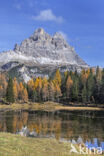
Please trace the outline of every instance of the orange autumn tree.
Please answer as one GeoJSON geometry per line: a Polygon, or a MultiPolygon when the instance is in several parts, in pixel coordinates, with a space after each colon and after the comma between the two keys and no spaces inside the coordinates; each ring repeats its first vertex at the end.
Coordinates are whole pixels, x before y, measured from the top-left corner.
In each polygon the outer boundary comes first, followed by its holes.
{"type": "Polygon", "coordinates": [[[4,74],[0,74],[0,97],[5,97],[6,93],[7,86],[6,75],[4,74]]]}
{"type": "Polygon", "coordinates": [[[25,89],[24,87],[23,92],[22,98],[24,102],[28,102],[28,93],[26,87],[25,89]]]}
{"type": "Polygon", "coordinates": [[[46,77],[44,77],[43,80],[42,84],[43,82],[42,93],[42,97],[43,101],[44,101],[48,100],[49,96],[48,85],[49,85],[48,81],[46,77]]]}
{"type": "Polygon", "coordinates": [[[42,87],[42,83],[39,82],[42,80],[41,79],[40,77],[39,77],[35,79],[34,85],[34,89],[37,89],[39,85],[39,83],[41,84],[42,87]]]}
{"type": "Polygon", "coordinates": [[[61,80],[62,82],[61,77],[61,75],[59,69],[58,69],[55,74],[54,78],[55,84],[59,84],[57,85],[61,86],[61,80]]]}
{"type": "Polygon", "coordinates": [[[19,99],[23,101],[24,102],[28,102],[28,93],[26,88],[24,87],[22,82],[20,82],[19,87],[19,99]]]}
{"type": "Polygon", "coordinates": [[[34,101],[41,101],[42,97],[41,93],[42,95],[42,78],[40,77],[36,78],[35,80],[31,79],[28,83],[27,85],[28,87],[28,91],[29,97],[32,101],[36,102],[34,101]]]}
{"type": "Polygon", "coordinates": [[[32,79],[28,81],[27,85],[28,85],[30,91],[34,90],[34,86],[35,88],[33,77],[32,79]]]}
{"type": "Polygon", "coordinates": [[[34,99],[37,101],[41,101],[42,99],[42,94],[41,96],[42,90],[42,79],[43,78],[40,77],[36,78],[36,79],[34,83],[34,99]]]}
{"type": "Polygon", "coordinates": [[[83,70],[82,69],[81,75],[81,79],[83,84],[85,84],[87,80],[90,73],[89,72],[89,68],[87,71],[83,70]]]}
{"type": "Polygon", "coordinates": [[[62,95],[61,90],[61,81],[62,83],[61,75],[59,69],[58,69],[55,74],[53,81],[55,89],[55,98],[59,103],[59,99],[62,95]]]}
{"type": "Polygon", "coordinates": [[[54,101],[55,95],[55,86],[52,80],[51,82],[50,80],[49,85],[49,100],[50,100],[54,101]]]}
{"type": "Polygon", "coordinates": [[[73,82],[70,75],[69,77],[68,75],[68,78],[66,82],[66,94],[67,98],[70,98],[71,95],[70,94],[71,89],[73,84],[73,82]]]}

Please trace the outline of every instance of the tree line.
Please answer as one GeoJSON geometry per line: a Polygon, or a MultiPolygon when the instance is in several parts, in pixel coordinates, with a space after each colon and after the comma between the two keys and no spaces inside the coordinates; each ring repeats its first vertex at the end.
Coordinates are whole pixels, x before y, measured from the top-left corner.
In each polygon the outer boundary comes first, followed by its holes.
{"type": "Polygon", "coordinates": [[[17,101],[28,102],[28,101],[37,102],[52,101],[66,103],[72,102],[88,104],[86,103],[103,104],[104,104],[104,69],[100,69],[98,66],[96,69],[90,68],[86,70],[83,69],[79,74],[76,70],[75,72],[69,71],[65,71],[62,75],[59,70],[60,69],[58,69],[53,77],[45,78],[47,77],[41,78],[42,77],[33,78],[26,83],[21,81],[20,83],[16,78],[11,79],[13,78],[6,79],[6,75],[4,74],[0,74],[0,98],[6,99],[6,101],[12,103],[17,101]]]}

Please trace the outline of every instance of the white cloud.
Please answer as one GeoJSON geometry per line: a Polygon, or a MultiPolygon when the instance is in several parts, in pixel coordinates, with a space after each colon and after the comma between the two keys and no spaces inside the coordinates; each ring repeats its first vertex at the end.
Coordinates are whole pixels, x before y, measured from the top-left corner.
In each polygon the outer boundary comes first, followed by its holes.
{"type": "Polygon", "coordinates": [[[58,31],[63,37],[65,40],[68,40],[68,38],[67,34],[62,31],[58,31]]]}
{"type": "Polygon", "coordinates": [[[54,21],[60,23],[62,23],[64,21],[62,17],[61,16],[57,17],[56,14],[55,16],[51,9],[46,9],[48,10],[44,10],[40,11],[40,14],[36,16],[32,16],[33,21],[34,20],[43,21],[54,21]]]}

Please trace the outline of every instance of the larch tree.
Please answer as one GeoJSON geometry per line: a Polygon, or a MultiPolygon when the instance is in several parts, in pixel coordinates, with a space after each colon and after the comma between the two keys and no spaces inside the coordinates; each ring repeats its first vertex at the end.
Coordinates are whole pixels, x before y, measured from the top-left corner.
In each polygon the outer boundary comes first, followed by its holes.
{"type": "Polygon", "coordinates": [[[28,93],[26,88],[24,88],[23,91],[22,95],[22,99],[24,102],[28,102],[28,93]]]}
{"type": "Polygon", "coordinates": [[[58,69],[55,74],[54,79],[55,83],[59,85],[60,87],[61,85],[61,75],[59,69],[58,69]]]}
{"type": "Polygon", "coordinates": [[[1,73],[0,76],[0,84],[1,88],[0,93],[0,97],[3,97],[4,98],[6,94],[7,84],[6,75],[1,73]]]}
{"type": "Polygon", "coordinates": [[[24,86],[22,82],[20,82],[19,87],[19,99],[23,101],[23,102],[27,102],[28,100],[28,94],[27,90],[24,86]]]}
{"type": "Polygon", "coordinates": [[[43,82],[42,93],[42,97],[43,101],[47,101],[49,97],[48,85],[48,81],[47,81],[46,77],[45,76],[43,80],[42,84],[43,82]]]}
{"type": "Polygon", "coordinates": [[[22,82],[20,82],[19,85],[19,95],[18,93],[19,100],[22,100],[23,91],[24,87],[22,82]]]}
{"type": "Polygon", "coordinates": [[[72,78],[71,80],[71,76],[68,76],[68,78],[66,82],[66,94],[67,98],[71,98],[71,91],[73,83],[72,78]]]}
{"type": "Polygon", "coordinates": [[[51,82],[50,80],[49,85],[49,100],[50,100],[54,101],[55,97],[55,86],[52,80],[51,82]]]}

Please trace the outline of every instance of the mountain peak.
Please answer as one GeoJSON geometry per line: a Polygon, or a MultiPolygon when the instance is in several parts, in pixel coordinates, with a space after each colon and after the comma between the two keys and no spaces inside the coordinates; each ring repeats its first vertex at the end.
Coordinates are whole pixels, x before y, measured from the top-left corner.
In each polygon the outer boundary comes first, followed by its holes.
{"type": "MultiPolygon", "coordinates": [[[[38,28],[34,33],[33,35],[26,39],[19,45],[16,44],[13,52],[12,53],[8,52],[7,51],[8,57],[8,63],[10,59],[11,60],[22,61],[24,60],[24,62],[32,62],[38,64],[51,64],[55,65],[60,64],[60,65],[64,64],[71,65],[83,66],[87,66],[87,64],[77,55],[75,51],[65,40],[61,33],[57,32],[52,36],[45,32],[43,28],[38,28]]],[[[5,56],[2,54],[2,56],[4,60],[5,56]]],[[[0,58],[1,61],[2,59],[2,58],[0,58]]]]}
{"type": "Polygon", "coordinates": [[[32,39],[34,41],[42,41],[47,40],[51,38],[51,36],[45,32],[43,28],[40,28],[36,29],[36,31],[34,33],[29,39],[32,39]]]}
{"type": "Polygon", "coordinates": [[[53,38],[56,38],[64,40],[64,39],[63,35],[59,32],[56,32],[53,36],[53,38]]]}
{"type": "Polygon", "coordinates": [[[43,35],[45,32],[43,28],[39,28],[37,29],[36,29],[34,34],[38,34],[43,35]]]}

